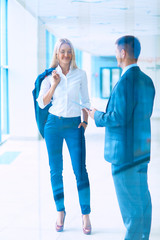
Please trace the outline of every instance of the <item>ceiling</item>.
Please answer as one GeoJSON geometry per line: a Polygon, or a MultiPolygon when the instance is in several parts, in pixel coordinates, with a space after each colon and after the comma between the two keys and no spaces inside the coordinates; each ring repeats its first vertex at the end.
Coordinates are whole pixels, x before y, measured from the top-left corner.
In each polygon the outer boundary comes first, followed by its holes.
{"type": "Polygon", "coordinates": [[[143,36],[156,35],[160,35],[160,4],[158,4],[159,0],[16,0],[21,4],[34,16],[41,20],[42,24],[57,37],[64,37],[70,39],[74,45],[76,47],[80,49],[91,53],[91,54],[104,56],[105,55],[114,55],[114,43],[117,38],[123,35],[130,34],[138,36],[139,38],[143,36]]]}

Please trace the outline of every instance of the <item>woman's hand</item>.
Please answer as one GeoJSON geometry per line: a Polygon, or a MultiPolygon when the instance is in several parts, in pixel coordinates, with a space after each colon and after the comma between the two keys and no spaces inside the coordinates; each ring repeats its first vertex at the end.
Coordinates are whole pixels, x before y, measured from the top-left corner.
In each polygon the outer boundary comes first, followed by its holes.
{"type": "Polygon", "coordinates": [[[51,86],[47,93],[45,94],[43,98],[43,102],[45,106],[49,104],[51,100],[55,90],[60,81],[60,77],[54,69],[52,72],[52,81],[51,86]]]}
{"type": "Polygon", "coordinates": [[[60,80],[60,76],[55,69],[54,71],[53,69],[52,74],[53,84],[57,86],[59,84],[60,80]]]}
{"type": "Polygon", "coordinates": [[[83,122],[81,122],[78,127],[79,128],[83,127],[84,129],[85,131],[87,127],[87,124],[83,122]]]}

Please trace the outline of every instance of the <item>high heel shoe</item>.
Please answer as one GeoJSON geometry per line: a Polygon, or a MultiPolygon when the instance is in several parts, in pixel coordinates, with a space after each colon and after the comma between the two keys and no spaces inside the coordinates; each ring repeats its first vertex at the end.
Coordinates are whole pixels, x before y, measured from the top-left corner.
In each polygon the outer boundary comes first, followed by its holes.
{"type": "Polygon", "coordinates": [[[58,225],[56,221],[56,231],[58,232],[62,232],[64,228],[64,223],[66,214],[65,210],[64,213],[63,224],[62,225],[58,225]]]}
{"type": "Polygon", "coordinates": [[[87,235],[90,235],[91,233],[91,226],[87,226],[89,227],[83,227],[83,233],[87,235]]]}
{"type": "Polygon", "coordinates": [[[82,223],[83,229],[83,233],[87,235],[90,235],[91,233],[92,228],[91,225],[86,227],[84,227],[83,215],[82,218],[82,223]]]}

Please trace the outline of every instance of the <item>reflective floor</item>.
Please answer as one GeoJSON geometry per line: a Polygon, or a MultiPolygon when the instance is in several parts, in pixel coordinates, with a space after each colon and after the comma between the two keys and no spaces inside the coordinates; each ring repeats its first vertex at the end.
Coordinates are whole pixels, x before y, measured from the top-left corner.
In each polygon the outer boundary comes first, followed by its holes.
{"type": "MultiPolygon", "coordinates": [[[[84,239],[101,240],[123,240],[125,232],[120,213],[111,176],[110,165],[104,161],[103,155],[104,137],[103,130],[95,130],[94,134],[89,127],[86,133],[87,155],[87,166],[91,188],[91,205],[92,209],[91,218],[93,233],[89,236],[85,236],[82,231],[82,222],[75,180],[72,169],[68,152],[65,144],[64,147],[64,186],[65,192],[66,218],[64,232],[58,233],[55,231],[56,211],[52,196],[46,147],[44,141],[10,140],[0,146],[0,240],[80,240],[84,239]]],[[[153,136],[152,145],[152,160],[149,166],[149,184],[152,198],[153,208],[153,214],[151,240],[160,240],[160,153],[160,140],[153,136]]]]}

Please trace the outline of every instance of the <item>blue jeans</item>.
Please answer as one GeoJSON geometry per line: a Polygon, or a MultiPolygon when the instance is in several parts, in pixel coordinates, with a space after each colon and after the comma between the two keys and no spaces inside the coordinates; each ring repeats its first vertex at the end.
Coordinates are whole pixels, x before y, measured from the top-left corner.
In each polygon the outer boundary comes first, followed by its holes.
{"type": "Polygon", "coordinates": [[[124,224],[127,230],[125,237],[125,240],[149,240],[151,225],[152,206],[150,193],[148,187],[147,179],[147,175],[148,163],[144,163],[139,165],[138,165],[114,175],[113,176],[114,183],[119,204],[120,209],[124,224]]]}
{"type": "Polygon", "coordinates": [[[90,189],[88,175],[86,170],[85,157],[86,153],[85,152],[85,145],[84,128],[77,128],[81,121],[80,117],[65,118],[56,116],[51,114],[49,114],[44,130],[44,135],[48,152],[49,159],[50,173],[52,189],[57,211],[65,211],[64,201],[63,178],[62,179],[63,163],[62,151],[63,147],[63,140],[65,140],[70,154],[73,169],[76,179],[80,205],[82,214],[90,214],[90,189]]]}

